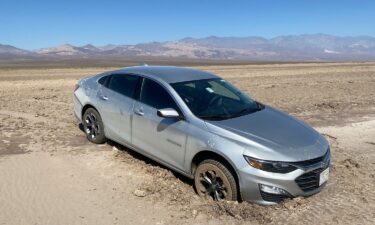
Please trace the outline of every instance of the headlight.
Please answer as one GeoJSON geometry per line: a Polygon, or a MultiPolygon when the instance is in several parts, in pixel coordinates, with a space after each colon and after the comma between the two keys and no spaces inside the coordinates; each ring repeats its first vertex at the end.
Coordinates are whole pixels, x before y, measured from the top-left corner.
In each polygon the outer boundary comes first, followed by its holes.
{"type": "Polygon", "coordinates": [[[271,161],[267,161],[255,159],[244,155],[245,160],[253,167],[257,169],[263,170],[268,172],[279,173],[288,173],[297,169],[298,168],[294,166],[284,162],[271,161]]]}

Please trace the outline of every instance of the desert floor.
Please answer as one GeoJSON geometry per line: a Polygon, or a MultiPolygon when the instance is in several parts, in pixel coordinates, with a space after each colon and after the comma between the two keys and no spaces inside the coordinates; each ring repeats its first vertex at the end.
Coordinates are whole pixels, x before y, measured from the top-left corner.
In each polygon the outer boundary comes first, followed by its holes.
{"type": "Polygon", "coordinates": [[[191,181],[113,142],[102,145],[93,145],[86,140],[73,115],[72,96],[75,83],[82,77],[113,68],[33,68],[29,69],[5,68],[0,69],[0,224],[194,224],[375,224],[375,63],[327,63],[207,66],[198,68],[214,72],[231,81],[259,101],[281,109],[307,122],[327,137],[331,144],[333,160],[329,183],[322,192],[308,198],[297,198],[275,206],[265,207],[247,203],[222,202],[218,203],[198,198],[193,189],[191,181]]]}

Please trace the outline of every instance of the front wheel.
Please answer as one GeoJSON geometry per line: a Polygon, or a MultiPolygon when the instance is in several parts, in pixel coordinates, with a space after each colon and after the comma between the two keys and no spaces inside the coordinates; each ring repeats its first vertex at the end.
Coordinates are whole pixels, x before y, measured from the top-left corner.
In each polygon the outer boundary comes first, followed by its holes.
{"type": "Polygon", "coordinates": [[[91,108],[90,108],[85,111],[85,112],[83,116],[83,122],[84,131],[86,134],[87,139],[92,142],[97,144],[101,144],[105,142],[106,140],[104,132],[104,128],[102,120],[99,114],[95,109],[91,108]]]}
{"type": "Polygon", "coordinates": [[[230,171],[225,165],[218,161],[212,159],[208,159],[201,162],[196,170],[194,178],[195,187],[198,195],[211,198],[217,201],[224,200],[230,201],[234,201],[238,200],[237,185],[236,181],[233,175],[230,171]]]}

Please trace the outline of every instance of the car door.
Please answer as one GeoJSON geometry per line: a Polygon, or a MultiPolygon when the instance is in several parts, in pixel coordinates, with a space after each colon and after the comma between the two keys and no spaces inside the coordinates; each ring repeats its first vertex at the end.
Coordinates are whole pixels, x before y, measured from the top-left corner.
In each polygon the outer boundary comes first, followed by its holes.
{"type": "Polygon", "coordinates": [[[122,143],[131,143],[131,119],[133,110],[134,102],[134,95],[135,91],[138,81],[139,77],[135,75],[125,74],[112,74],[106,84],[102,89],[99,98],[101,102],[101,107],[100,111],[103,115],[103,119],[104,125],[110,134],[111,138],[122,143]]]}
{"type": "Polygon", "coordinates": [[[96,106],[101,116],[104,126],[106,136],[110,138],[113,137],[114,133],[114,127],[112,127],[112,124],[110,120],[111,116],[110,117],[112,105],[111,102],[112,101],[108,101],[109,97],[109,91],[108,87],[110,79],[111,79],[111,75],[107,75],[102,77],[98,80],[99,85],[96,97],[96,102],[97,102],[96,106]]]}
{"type": "Polygon", "coordinates": [[[156,158],[178,169],[183,169],[185,150],[185,145],[187,136],[185,130],[187,130],[188,126],[187,122],[183,119],[171,118],[162,118],[157,115],[157,109],[172,108],[179,111],[179,109],[173,98],[165,88],[157,82],[147,78],[143,78],[139,95],[139,99],[135,102],[134,109],[134,114],[132,122],[132,144],[137,147],[156,158]]]}

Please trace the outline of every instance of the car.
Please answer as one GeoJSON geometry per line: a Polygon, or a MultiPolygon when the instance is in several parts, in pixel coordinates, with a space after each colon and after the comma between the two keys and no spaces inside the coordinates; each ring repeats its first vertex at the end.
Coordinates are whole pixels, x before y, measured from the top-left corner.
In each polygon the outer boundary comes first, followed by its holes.
{"type": "Polygon", "coordinates": [[[265,205],[271,205],[296,196],[309,196],[322,190],[327,183],[331,159],[329,143],[322,135],[303,122],[272,107],[255,100],[229,82],[211,73],[194,69],[170,66],[150,66],[144,65],[124,68],[81,79],[77,84],[74,91],[74,114],[81,123],[88,140],[97,144],[103,143],[108,139],[125,146],[165,166],[194,180],[194,186],[197,194],[215,200],[238,201],[247,201],[265,205]]]}

